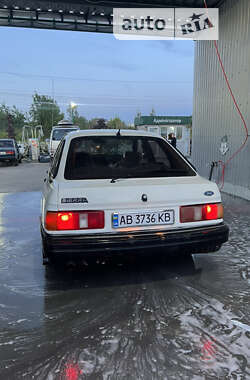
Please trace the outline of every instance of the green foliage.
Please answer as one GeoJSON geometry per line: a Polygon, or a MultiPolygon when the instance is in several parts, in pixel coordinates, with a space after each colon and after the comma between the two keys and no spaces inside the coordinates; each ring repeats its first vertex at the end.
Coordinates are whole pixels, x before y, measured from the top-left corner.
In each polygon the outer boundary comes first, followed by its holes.
{"type": "Polygon", "coordinates": [[[98,121],[98,118],[92,118],[94,119],[90,119],[88,122],[88,128],[91,129],[95,127],[98,121]]]}
{"type": "Polygon", "coordinates": [[[93,127],[95,129],[106,129],[107,127],[107,125],[105,119],[101,118],[100,118],[98,119],[97,120],[96,126],[95,124],[93,127]]]}
{"type": "MultiPolygon", "coordinates": [[[[11,121],[16,139],[20,141],[22,134],[22,129],[25,124],[27,125],[34,126],[42,125],[44,134],[44,138],[48,138],[50,134],[52,126],[57,125],[60,120],[64,119],[64,115],[61,111],[56,101],[47,95],[40,95],[36,92],[33,96],[33,100],[28,115],[18,110],[15,106],[9,107],[4,104],[0,105],[0,138],[4,138],[8,137],[8,115],[11,115],[11,121]]],[[[67,110],[68,118],[72,119],[73,123],[83,129],[101,128],[118,129],[123,129],[132,128],[116,116],[107,122],[102,118],[95,118],[88,120],[83,116],[80,116],[76,104],[72,108],[70,104],[67,110]]]]}
{"type": "Polygon", "coordinates": [[[107,127],[110,129],[126,129],[129,127],[118,117],[114,117],[116,118],[110,119],[107,123],[107,127]]]}
{"type": "Polygon", "coordinates": [[[67,109],[67,113],[69,117],[75,125],[79,126],[81,130],[82,129],[88,129],[88,121],[85,117],[81,116],[80,117],[77,108],[77,106],[71,107],[71,105],[69,105],[69,106],[67,109]]]}
{"type": "Polygon", "coordinates": [[[73,108],[70,103],[67,109],[68,118],[75,124],[76,124],[76,121],[79,117],[79,113],[78,112],[76,104],[73,108]]]}
{"type": "Polygon", "coordinates": [[[48,96],[35,93],[33,96],[33,102],[30,108],[30,113],[29,111],[30,119],[31,126],[42,125],[45,138],[49,137],[52,127],[58,123],[58,122],[64,118],[64,114],[60,110],[60,109],[55,100],[48,96]]]}
{"type": "Polygon", "coordinates": [[[7,130],[8,122],[7,118],[6,107],[5,105],[1,105],[0,108],[0,138],[4,138],[7,137],[7,130]]]}
{"type": "Polygon", "coordinates": [[[4,138],[8,137],[8,131],[7,133],[8,125],[8,115],[12,116],[11,117],[11,120],[12,126],[14,129],[15,137],[17,140],[21,138],[22,131],[22,127],[23,127],[26,121],[26,117],[25,114],[20,111],[14,106],[11,108],[3,104],[1,105],[0,106],[0,138],[4,138]]]}
{"type": "Polygon", "coordinates": [[[89,128],[88,124],[88,120],[84,117],[83,116],[79,116],[77,119],[75,124],[79,126],[81,130],[82,129],[87,129],[89,128]]]}

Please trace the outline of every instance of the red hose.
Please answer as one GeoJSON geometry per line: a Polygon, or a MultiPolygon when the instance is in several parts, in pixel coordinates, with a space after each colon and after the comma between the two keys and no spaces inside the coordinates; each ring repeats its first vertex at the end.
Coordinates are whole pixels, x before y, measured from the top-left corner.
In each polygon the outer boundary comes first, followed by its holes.
{"type": "MultiPolygon", "coordinates": [[[[246,135],[244,141],[238,149],[230,156],[226,162],[219,161],[219,162],[222,166],[222,173],[221,178],[219,182],[221,182],[220,190],[222,190],[224,186],[225,170],[229,162],[236,157],[237,154],[239,154],[246,144],[248,139],[248,129],[247,124],[234,95],[231,85],[230,86],[229,80],[224,67],[221,56],[219,51],[217,42],[214,40],[213,42],[215,47],[217,56],[223,73],[223,75],[234,104],[236,108],[236,110],[240,117],[243,124],[246,135]]],[[[208,9],[207,5],[206,0],[204,0],[204,4],[206,9],[208,9]]]]}

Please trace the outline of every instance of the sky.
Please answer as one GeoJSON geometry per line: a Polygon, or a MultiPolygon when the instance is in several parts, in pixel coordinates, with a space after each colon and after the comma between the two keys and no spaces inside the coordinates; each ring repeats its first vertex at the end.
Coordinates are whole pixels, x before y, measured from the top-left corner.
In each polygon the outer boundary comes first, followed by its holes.
{"type": "Polygon", "coordinates": [[[77,104],[79,114],[89,119],[96,117],[101,117],[108,119],[118,116],[127,123],[132,123],[137,112],[147,116],[153,107],[157,115],[164,116],[192,115],[194,46],[193,41],[126,41],[116,40],[112,34],[106,34],[0,27],[1,45],[0,76],[0,103],[4,103],[9,106],[16,105],[21,111],[27,111],[32,101],[32,94],[36,93],[53,96],[64,113],[71,101],[77,104]]]}

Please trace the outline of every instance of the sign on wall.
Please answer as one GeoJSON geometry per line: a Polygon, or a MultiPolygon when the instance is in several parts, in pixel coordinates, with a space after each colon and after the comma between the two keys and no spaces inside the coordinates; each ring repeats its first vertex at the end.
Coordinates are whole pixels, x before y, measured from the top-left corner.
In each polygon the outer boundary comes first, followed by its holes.
{"type": "Polygon", "coordinates": [[[142,40],[153,39],[160,40],[165,39],[170,40],[174,39],[183,40],[189,39],[196,40],[218,40],[219,34],[219,13],[218,8],[114,8],[113,13],[113,32],[116,38],[125,40],[132,39],[142,40]]]}

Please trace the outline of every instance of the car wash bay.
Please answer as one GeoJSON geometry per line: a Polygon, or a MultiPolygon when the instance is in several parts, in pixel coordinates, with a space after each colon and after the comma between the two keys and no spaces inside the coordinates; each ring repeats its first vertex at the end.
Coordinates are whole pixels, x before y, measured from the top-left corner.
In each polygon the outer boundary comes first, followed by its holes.
{"type": "MultiPolygon", "coordinates": [[[[114,259],[69,269],[63,266],[57,269],[42,266],[39,227],[40,192],[2,193],[0,201],[0,356],[0,379],[144,379],[218,379],[249,378],[250,334],[249,258],[250,246],[249,230],[250,220],[250,205],[248,201],[223,194],[226,213],[225,220],[230,227],[230,241],[218,252],[211,255],[195,255],[190,259],[166,258],[155,251],[148,258],[114,259]]],[[[212,55],[210,43],[199,43],[196,60],[195,101],[193,131],[194,162],[202,174],[208,176],[210,162],[224,160],[220,150],[225,135],[232,154],[244,138],[240,123],[229,100],[219,101],[212,93],[207,102],[206,89],[207,80],[203,75],[204,83],[200,82],[203,62],[202,57],[212,55]],[[232,127],[230,134],[223,130],[228,126],[232,127]],[[210,141],[206,148],[203,141],[210,141]]],[[[242,154],[229,164],[225,175],[225,192],[248,198],[248,144],[242,154]]],[[[230,0],[225,2],[207,1],[208,6],[220,6],[224,15],[232,14],[222,20],[228,27],[231,16],[235,18],[235,26],[242,13],[247,17],[248,2],[243,0],[234,3],[230,0]]],[[[248,93],[239,84],[237,91],[247,115],[248,93]]],[[[220,83],[216,78],[209,89],[224,98],[220,83]]],[[[177,5],[203,7],[203,1],[182,1],[177,5]]],[[[32,27],[39,26],[39,10],[33,21],[28,17],[25,21],[32,27]]],[[[248,75],[248,68],[242,71],[242,65],[237,64],[242,83],[246,83],[244,75],[248,75]]],[[[11,17],[6,17],[6,23],[20,23],[15,12],[11,12],[11,17]]],[[[96,24],[86,22],[84,27],[89,31],[96,31],[96,24]]],[[[231,34],[231,40],[236,42],[237,34],[246,35],[240,31],[231,34]]],[[[111,24],[108,20],[107,25],[100,25],[100,31],[106,31],[111,24]]],[[[221,78],[218,68],[210,74],[210,67],[206,75],[217,75],[221,78]]],[[[231,53],[241,59],[236,50],[232,50],[226,59],[230,58],[231,53]]],[[[166,6],[167,2],[158,1],[158,5],[166,6]]],[[[220,178],[219,168],[213,176],[220,178]]],[[[49,27],[47,17],[44,28],[49,27]]],[[[237,71],[228,66],[232,74],[237,71]]],[[[10,10],[4,7],[4,15],[10,10]]],[[[173,0],[167,5],[175,6],[173,0]]],[[[246,19],[243,25],[249,25],[246,19]]]]}
{"type": "Polygon", "coordinates": [[[195,255],[189,258],[169,258],[158,252],[153,252],[147,257],[114,258],[72,268],[61,266],[57,268],[41,266],[41,248],[38,218],[39,212],[40,192],[1,194],[0,226],[1,230],[0,251],[0,339],[1,355],[0,373],[2,379],[167,379],[205,379],[248,378],[250,374],[248,359],[250,351],[249,255],[250,245],[249,230],[250,216],[250,206],[248,202],[225,195],[226,219],[231,231],[230,241],[218,252],[213,254],[195,255]]]}

